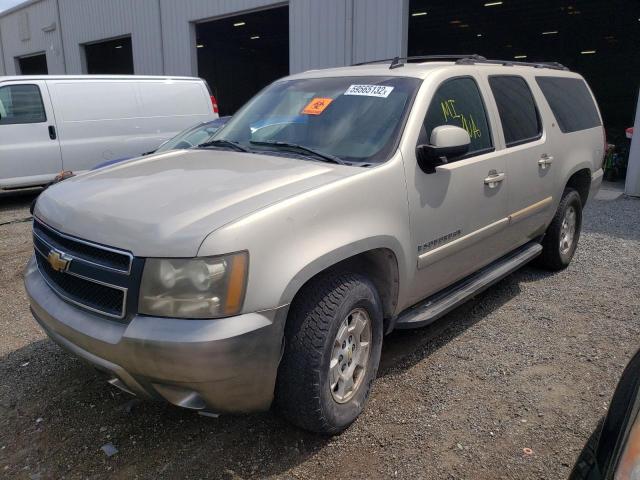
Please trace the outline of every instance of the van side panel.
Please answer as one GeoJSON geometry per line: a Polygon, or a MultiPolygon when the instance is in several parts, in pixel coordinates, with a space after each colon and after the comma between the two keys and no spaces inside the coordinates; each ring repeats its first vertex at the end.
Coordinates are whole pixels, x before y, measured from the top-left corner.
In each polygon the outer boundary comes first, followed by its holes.
{"type": "Polygon", "coordinates": [[[27,80],[20,82],[0,82],[0,188],[16,188],[33,185],[43,185],[51,181],[62,169],[61,154],[56,129],[56,120],[44,80],[27,80]]]}
{"type": "Polygon", "coordinates": [[[121,158],[134,157],[155,149],[163,142],[180,131],[197,123],[214,119],[215,115],[203,82],[164,79],[139,81],[98,79],[94,80],[60,80],[47,81],[56,115],[64,170],[79,171],[90,169],[100,162],[121,158]]]}

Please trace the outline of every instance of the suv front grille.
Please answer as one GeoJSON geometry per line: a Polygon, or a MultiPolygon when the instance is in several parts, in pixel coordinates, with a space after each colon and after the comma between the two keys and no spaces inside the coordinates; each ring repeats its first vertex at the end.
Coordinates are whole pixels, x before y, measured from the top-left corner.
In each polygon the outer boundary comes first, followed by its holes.
{"type": "Polygon", "coordinates": [[[33,229],[34,235],[56,248],[63,251],[75,257],[84,259],[85,261],[94,263],[103,267],[126,273],[130,272],[132,257],[130,254],[106,247],[100,246],[62,234],[34,219],[33,229]]]}
{"type": "Polygon", "coordinates": [[[75,238],[57,231],[34,218],[33,231],[33,239],[37,265],[44,279],[53,291],[64,300],[91,311],[122,320],[128,313],[133,313],[142,269],[142,259],[135,259],[130,253],[75,238]]]}
{"type": "Polygon", "coordinates": [[[92,282],[69,274],[65,272],[59,272],[53,269],[42,255],[36,255],[36,260],[41,273],[54,291],[67,300],[96,312],[103,313],[120,318],[123,317],[126,293],[125,291],[92,282]]]}

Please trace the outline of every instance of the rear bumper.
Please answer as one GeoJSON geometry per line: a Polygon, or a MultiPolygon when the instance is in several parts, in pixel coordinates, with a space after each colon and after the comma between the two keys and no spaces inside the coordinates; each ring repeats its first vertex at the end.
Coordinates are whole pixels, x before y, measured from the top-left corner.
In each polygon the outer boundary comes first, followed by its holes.
{"type": "Polygon", "coordinates": [[[44,281],[32,257],[25,271],[25,285],[34,317],[52,339],[75,355],[89,362],[112,377],[111,383],[142,397],[162,399],[179,406],[195,409],[205,409],[218,413],[241,413],[268,409],[272,401],[278,365],[281,357],[283,330],[288,307],[214,320],[191,320],[135,316],[127,325],[75,307],[60,299],[44,281]]]}
{"type": "Polygon", "coordinates": [[[588,199],[592,199],[598,192],[601,186],[603,179],[603,173],[604,175],[603,169],[599,169],[591,174],[591,184],[588,199]]]}

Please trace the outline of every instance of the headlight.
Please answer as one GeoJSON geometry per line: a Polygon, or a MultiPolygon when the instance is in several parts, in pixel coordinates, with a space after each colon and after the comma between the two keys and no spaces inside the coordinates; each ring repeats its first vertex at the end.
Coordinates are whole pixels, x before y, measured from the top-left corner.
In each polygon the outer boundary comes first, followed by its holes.
{"type": "Polygon", "coordinates": [[[139,295],[139,312],[146,315],[186,318],[213,318],[237,314],[241,309],[245,291],[248,262],[248,252],[241,252],[222,256],[185,259],[164,259],[150,258],[146,260],[139,295]]]}

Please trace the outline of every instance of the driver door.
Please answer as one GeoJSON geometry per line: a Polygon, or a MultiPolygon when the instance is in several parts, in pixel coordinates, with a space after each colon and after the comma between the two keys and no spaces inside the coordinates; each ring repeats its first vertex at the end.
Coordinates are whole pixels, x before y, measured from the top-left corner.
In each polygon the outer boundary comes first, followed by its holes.
{"type": "Polygon", "coordinates": [[[500,239],[500,233],[507,225],[506,157],[495,154],[490,117],[487,112],[480,84],[473,75],[447,78],[438,85],[430,99],[417,144],[429,143],[431,131],[439,125],[453,125],[466,129],[472,139],[467,154],[459,158],[448,159],[448,163],[437,167],[434,173],[426,173],[421,170],[414,155],[409,164],[413,173],[413,182],[408,174],[408,183],[412,236],[416,246],[416,280],[413,285],[412,300],[417,302],[481,268],[508,251],[508,247],[500,239]]]}

